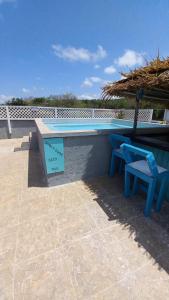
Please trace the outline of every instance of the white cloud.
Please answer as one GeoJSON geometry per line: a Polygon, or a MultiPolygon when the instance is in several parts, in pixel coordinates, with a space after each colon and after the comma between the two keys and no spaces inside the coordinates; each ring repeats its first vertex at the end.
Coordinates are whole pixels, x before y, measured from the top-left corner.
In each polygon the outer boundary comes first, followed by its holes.
{"type": "Polygon", "coordinates": [[[116,68],[112,65],[109,66],[104,69],[104,72],[107,74],[114,74],[116,72],[116,68]]]}
{"type": "Polygon", "coordinates": [[[7,3],[11,3],[17,1],[15,0],[0,0],[0,4],[7,3]]]}
{"type": "Polygon", "coordinates": [[[37,86],[39,87],[35,86],[33,86],[29,89],[24,87],[21,89],[22,93],[29,95],[31,94],[32,95],[37,95],[45,90],[45,88],[43,87],[37,86]]]}
{"type": "Polygon", "coordinates": [[[0,103],[2,104],[12,99],[14,96],[9,96],[2,94],[0,96],[0,103]]]}
{"type": "Polygon", "coordinates": [[[95,70],[96,69],[99,69],[101,67],[99,66],[101,65],[98,64],[94,65],[95,70]]]}
{"type": "Polygon", "coordinates": [[[93,76],[86,78],[85,79],[82,84],[82,87],[91,87],[95,84],[100,83],[105,83],[105,82],[102,78],[93,76]]]}
{"type": "Polygon", "coordinates": [[[88,100],[97,99],[99,98],[97,94],[89,94],[91,95],[87,94],[83,94],[79,96],[78,95],[78,99],[84,100],[88,100]]]}
{"type": "Polygon", "coordinates": [[[92,52],[89,50],[85,48],[76,48],[71,46],[67,47],[64,48],[63,46],[58,44],[55,44],[51,46],[53,50],[55,55],[60,58],[70,61],[92,62],[95,62],[100,60],[106,57],[107,55],[107,53],[105,49],[100,45],[97,46],[97,48],[96,52],[92,52]]]}
{"type": "Polygon", "coordinates": [[[140,53],[133,50],[125,50],[125,53],[120,57],[116,60],[114,61],[120,66],[126,66],[131,67],[137,65],[142,65],[144,62],[144,55],[145,55],[144,53],[140,53]]]}
{"type": "Polygon", "coordinates": [[[93,86],[93,82],[88,78],[87,78],[83,81],[82,86],[83,87],[92,87],[93,86]]]}
{"type": "Polygon", "coordinates": [[[90,80],[94,83],[99,83],[103,81],[100,77],[97,77],[94,76],[90,77],[90,80]]]}
{"type": "Polygon", "coordinates": [[[30,93],[30,90],[26,88],[22,88],[22,92],[25,93],[30,93]]]}

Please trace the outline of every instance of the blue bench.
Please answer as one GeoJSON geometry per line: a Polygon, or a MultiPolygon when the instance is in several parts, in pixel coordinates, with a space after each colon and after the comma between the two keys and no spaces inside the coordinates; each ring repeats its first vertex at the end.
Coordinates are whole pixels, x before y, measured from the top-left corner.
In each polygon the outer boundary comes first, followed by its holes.
{"type": "Polygon", "coordinates": [[[162,204],[164,196],[165,186],[166,182],[169,177],[169,171],[166,169],[157,165],[154,156],[152,152],[144,150],[140,148],[130,145],[124,143],[121,145],[121,149],[125,158],[126,163],[125,170],[125,196],[129,198],[132,194],[136,194],[139,188],[138,180],[142,180],[148,184],[147,195],[146,203],[144,211],[145,216],[149,216],[151,212],[153,201],[155,197],[155,193],[157,186],[157,181],[160,181],[160,187],[157,199],[156,206],[156,211],[160,211],[162,204]],[[133,190],[131,193],[131,178],[130,174],[134,176],[133,190]],[[138,161],[138,157],[140,158],[138,161]]]}
{"type": "Polygon", "coordinates": [[[119,161],[119,174],[123,173],[122,172],[122,164],[125,159],[124,156],[122,149],[121,150],[120,145],[124,143],[129,144],[131,144],[131,139],[122,135],[117,134],[113,134],[109,136],[109,140],[111,144],[112,148],[111,160],[109,174],[110,176],[114,176],[116,168],[116,159],[120,160],[119,161]]]}

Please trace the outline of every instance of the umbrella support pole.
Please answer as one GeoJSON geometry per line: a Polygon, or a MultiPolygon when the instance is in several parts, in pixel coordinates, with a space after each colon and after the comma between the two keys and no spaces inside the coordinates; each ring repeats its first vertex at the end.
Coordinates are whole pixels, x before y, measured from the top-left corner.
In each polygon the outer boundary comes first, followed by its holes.
{"type": "Polygon", "coordinates": [[[134,135],[136,134],[138,119],[139,112],[140,102],[143,97],[144,91],[143,89],[139,89],[136,94],[136,100],[135,113],[134,117],[133,130],[133,135],[134,135]]]}

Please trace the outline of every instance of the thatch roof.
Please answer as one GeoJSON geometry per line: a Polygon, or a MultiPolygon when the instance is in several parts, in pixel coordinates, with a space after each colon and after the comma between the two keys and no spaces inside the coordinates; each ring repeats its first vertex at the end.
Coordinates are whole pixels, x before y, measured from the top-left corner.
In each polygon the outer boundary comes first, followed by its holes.
{"type": "Polygon", "coordinates": [[[150,100],[156,100],[161,101],[165,100],[169,101],[169,57],[162,60],[159,57],[148,63],[145,67],[141,67],[132,71],[128,73],[122,73],[124,79],[108,84],[103,88],[103,96],[105,99],[109,99],[114,96],[134,97],[139,89],[144,89],[144,98],[150,100]]]}

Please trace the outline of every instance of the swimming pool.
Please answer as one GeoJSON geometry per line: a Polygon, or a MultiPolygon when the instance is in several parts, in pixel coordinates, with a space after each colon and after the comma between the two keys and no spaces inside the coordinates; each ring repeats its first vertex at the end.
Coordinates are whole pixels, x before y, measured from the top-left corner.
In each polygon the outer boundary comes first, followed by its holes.
{"type": "MultiPolygon", "coordinates": [[[[133,121],[117,119],[36,119],[37,134],[39,150],[44,172],[46,184],[49,186],[54,186],[71,182],[82,179],[85,180],[94,177],[107,175],[108,173],[112,150],[109,141],[109,135],[113,133],[129,135],[133,133],[133,121]]],[[[160,132],[168,131],[169,127],[157,123],[138,122],[137,134],[143,133],[160,132]]]]}
{"type": "MultiPolygon", "coordinates": [[[[72,131],[78,131],[82,130],[83,131],[102,130],[106,130],[128,128],[133,128],[133,121],[125,120],[114,120],[107,122],[102,122],[99,120],[95,120],[95,122],[91,122],[91,120],[87,121],[89,122],[84,122],[84,120],[76,121],[74,124],[73,122],[59,123],[55,121],[47,120],[43,120],[44,123],[50,131],[61,131],[59,132],[67,131],[65,132],[72,131]]],[[[160,124],[154,123],[142,122],[138,122],[138,128],[148,128],[163,127],[165,126],[160,124]]]]}

